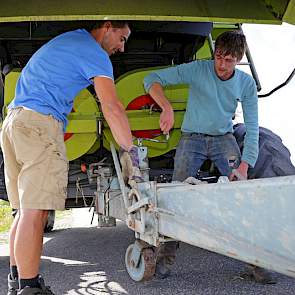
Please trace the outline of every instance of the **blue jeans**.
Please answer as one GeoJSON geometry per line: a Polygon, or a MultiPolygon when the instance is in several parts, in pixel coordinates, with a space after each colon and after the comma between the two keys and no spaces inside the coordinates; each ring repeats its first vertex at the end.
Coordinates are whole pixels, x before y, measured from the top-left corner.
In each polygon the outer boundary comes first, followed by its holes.
{"type": "Polygon", "coordinates": [[[174,167],[173,180],[178,181],[183,181],[188,177],[192,176],[195,177],[205,160],[210,159],[215,165],[222,176],[229,176],[233,168],[237,168],[240,162],[241,154],[235,138],[231,132],[224,135],[214,136],[197,133],[182,133],[182,136],[178,145],[175,156],[174,167]]]}

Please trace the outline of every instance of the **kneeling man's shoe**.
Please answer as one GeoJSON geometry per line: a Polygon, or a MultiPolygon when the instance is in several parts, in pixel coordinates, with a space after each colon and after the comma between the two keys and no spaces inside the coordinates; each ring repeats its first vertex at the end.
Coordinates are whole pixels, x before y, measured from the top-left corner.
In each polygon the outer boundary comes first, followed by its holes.
{"type": "Polygon", "coordinates": [[[248,265],[248,267],[250,271],[250,275],[257,283],[266,284],[276,284],[277,282],[276,280],[272,278],[272,277],[268,271],[260,267],[253,265],[248,265]]]}
{"type": "Polygon", "coordinates": [[[165,258],[164,258],[159,261],[157,261],[155,273],[155,277],[160,279],[164,279],[170,276],[171,272],[171,268],[170,270],[171,265],[168,265],[165,260],[165,258]]]}
{"type": "Polygon", "coordinates": [[[170,276],[172,267],[175,262],[176,254],[176,252],[179,247],[179,242],[175,241],[170,241],[161,245],[159,249],[158,248],[157,261],[155,275],[157,278],[164,279],[170,276]]]}

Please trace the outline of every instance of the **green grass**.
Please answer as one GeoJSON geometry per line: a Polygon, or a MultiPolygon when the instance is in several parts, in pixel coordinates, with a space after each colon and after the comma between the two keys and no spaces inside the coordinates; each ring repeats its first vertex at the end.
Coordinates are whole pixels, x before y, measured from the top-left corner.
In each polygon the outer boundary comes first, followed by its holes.
{"type": "MultiPolygon", "coordinates": [[[[8,231],[13,220],[13,218],[11,214],[11,209],[8,202],[6,201],[0,200],[0,233],[8,231]]],[[[66,210],[62,211],[56,211],[56,219],[60,219],[67,216],[67,215],[71,214],[71,210],[66,210]]]]}
{"type": "Polygon", "coordinates": [[[55,215],[56,219],[60,219],[67,216],[71,214],[71,209],[67,210],[61,210],[63,211],[56,210],[55,215]]]}
{"type": "Polygon", "coordinates": [[[6,201],[0,200],[0,234],[1,232],[5,232],[9,229],[12,222],[13,218],[11,214],[11,209],[8,202],[6,201]]]}

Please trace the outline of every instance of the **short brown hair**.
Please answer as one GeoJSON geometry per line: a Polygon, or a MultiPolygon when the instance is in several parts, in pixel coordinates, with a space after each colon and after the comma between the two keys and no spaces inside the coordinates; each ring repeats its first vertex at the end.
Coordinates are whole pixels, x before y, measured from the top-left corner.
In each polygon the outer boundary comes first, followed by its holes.
{"type": "Polygon", "coordinates": [[[215,42],[215,53],[217,49],[221,51],[224,55],[231,55],[239,60],[241,60],[245,52],[246,48],[246,38],[242,31],[240,30],[235,30],[231,31],[227,31],[223,33],[218,36],[215,42]]]}
{"type": "Polygon", "coordinates": [[[98,29],[103,27],[103,26],[106,22],[110,22],[113,28],[124,28],[129,25],[127,21],[121,21],[107,20],[109,21],[104,20],[103,21],[99,21],[95,22],[95,23],[91,28],[90,30],[93,30],[98,29]]]}

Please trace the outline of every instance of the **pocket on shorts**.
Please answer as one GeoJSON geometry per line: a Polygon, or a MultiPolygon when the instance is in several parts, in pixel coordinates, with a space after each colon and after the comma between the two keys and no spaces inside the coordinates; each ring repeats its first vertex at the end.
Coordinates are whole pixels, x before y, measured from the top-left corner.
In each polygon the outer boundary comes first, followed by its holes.
{"type": "Polygon", "coordinates": [[[28,126],[22,122],[16,121],[13,126],[13,130],[14,128],[12,139],[14,143],[15,151],[17,160],[21,163],[26,163],[31,162],[31,163],[43,158],[43,155],[46,151],[48,145],[53,144],[50,142],[45,142],[43,141],[41,128],[38,128],[34,126],[28,126]]]}
{"type": "Polygon", "coordinates": [[[57,198],[61,198],[65,199],[67,194],[68,174],[68,169],[69,165],[64,151],[60,150],[55,143],[50,149],[48,157],[49,163],[48,168],[46,172],[46,179],[43,184],[43,190],[57,197],[57,198]]]}

